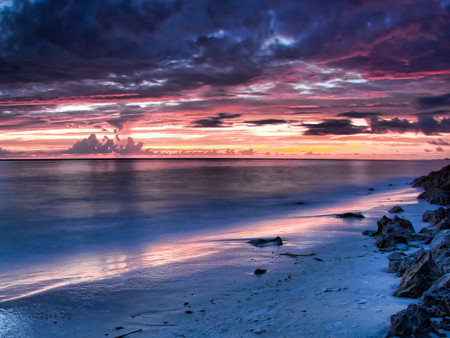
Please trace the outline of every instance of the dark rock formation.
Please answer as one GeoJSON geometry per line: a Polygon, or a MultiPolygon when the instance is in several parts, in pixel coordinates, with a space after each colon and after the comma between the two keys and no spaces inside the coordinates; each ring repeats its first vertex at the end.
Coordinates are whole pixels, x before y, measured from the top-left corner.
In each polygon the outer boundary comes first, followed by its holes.
{"type": "Polygon", "coordinates": [[[276,238],[272,239],[267,239],[269,240],[263,239],[256,239],[248,241],[247,243],[249,243],[254,246],[258,247],[275,246],[279,246],[283,245],[282,239],[278,236],[276,238]]]}
{"type": "Polygon", "coordinates": [[[392,213],[396,213],[403,212],[404,210],[404,209],[397,205],[393,207],[387,212],[392,213]]]}
{"type": "Polygon", "coordinates": [[[266,273],[267,270],[265,269],[259,269],[259,268],[255,270],[254,273],[256,275],[258,275],[266,273]]]}
{"type": "Polygon", "coordinates": [[[411,265],[424,251],[423,249],[420,249],[404,257],[404,258],[399,264],[396,272],[398,277],[402,277],[405,272],[411,265]]]}
{"type": "Polygon", "coordinates": [[[389,263],[387,272],[390,273],[397,273],[399,270],[400,265],[402,261],[406,258],[406,254],[402,252],[392,252],[388,257],[389,263]]]}
{"type": "Polygon", "coordinates": [[[353,213],[349,212],[347,213],[337,214],[336,217],[341,218],[345,218],[343,219],[350,218],[362,219],[366,217],[360,213],[353,213]]]}
{"type": "Polygon", "coordinates": [[[450,273],[450,230],[443,230],[438,233],[433,240],[430,245],[429,250],[433,259],[437,264],[441,266],[446,273],[450,273]]]}
{"type": "Polygon", "coordinates": [[[417,198],[424,199],[430,203],[445,206],[450,204],[450,164],[440,170],[431,172],[427,176],[423,176],[416,178],[413,182],[414,186],[421,187],[426,190],[417,198]]]}
{"type": "Polygon", "coordinates": [[[441,207],[433,211],[429,210],[425,211],[422,216],[422,220],[426,222],[430,222],[430,226],[435,226],[443,220],[449,217],[450,217],[450,209],[441,207]]]}
{"type": "Polygon", "coordinates": [[[401,311],[391,316],[391,327],[387,337],[429,337],[429,333],[436,330],[433,328],[430,320],[431,316],[426,308],[420,307],[415,304],[407,306],[407,309],[401,311]]]}
{"type": "Polygon", "coordinates": [[[417,298],[421,296],[423,292],[430,288],[436,280],[443,276],[443,269],[434,261],[430,252],[423,251],[414,261],[405,272],[398,288],[394,295],[398,297],[417,298]]]}
{"type": "Polygon", "coordinates": [[[376,246],[382,251],[391,251],[395,250],[397,244],[404,244],[408,245],[410,241],[414,240],[414,235],[415,231],[410,221],[396,216],[392,220],[384,215],[378,222],[377,220],[378,230],[371,236],[377,236],[376,246]]]}
{"type": "Polygon", "coordinates": [[[432,316],[437,318],[448,317],[450,316],[450,274],[447,274],[435,282],[431,288],[424,293],[418,304],[420,306],[429,308],[429,311],[432,316]]]}
{"type": "Polygon", "coordinates": [[[365,236],[375,236],[373,235],[377,232],[376,231],[372,230],[365,230],[361,233],[365,236]]]}

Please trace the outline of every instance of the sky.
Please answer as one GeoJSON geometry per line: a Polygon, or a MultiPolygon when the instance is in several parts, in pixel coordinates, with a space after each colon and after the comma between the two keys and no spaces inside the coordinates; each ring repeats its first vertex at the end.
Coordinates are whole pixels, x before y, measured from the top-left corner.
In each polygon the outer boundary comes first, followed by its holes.
{"type": "Polygon", "coordinates": [[[258,157],[303,158],[406,159],[438,159],[450,156],[450,0],[407,0],[385,1],[352,0],[91,0],[0,0],[0,158],[143,157],[258,157]]]}

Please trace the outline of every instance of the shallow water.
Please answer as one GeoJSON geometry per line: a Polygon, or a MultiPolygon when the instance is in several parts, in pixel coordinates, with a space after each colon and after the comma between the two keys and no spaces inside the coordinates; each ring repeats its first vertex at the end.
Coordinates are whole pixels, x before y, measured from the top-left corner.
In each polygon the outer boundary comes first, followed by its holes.
{"type": "Polygon", "coordinates": [[[173,242],[204,233],[222,232],[253,222],[284,215],[300,208],[310,208],[339,201],[357,195],[366,195],[368,188],[374,186],[377,190],[386,189],[388,184],[404,186],[412,178],[443,167],[445,161],[390,161],[220,160],[78,160],[74,161],[0,161],[0,245],[0,299],[4,300],[58,286],[117,274],[153,264],[163,265],[178,260],[197,258],[210,253],[211,249],[207,244],[199,245],[187,252],[183,243],[177,246],[173,242]],[[172,244],[168,247],[163,246],[169,240],[172,244]]]}

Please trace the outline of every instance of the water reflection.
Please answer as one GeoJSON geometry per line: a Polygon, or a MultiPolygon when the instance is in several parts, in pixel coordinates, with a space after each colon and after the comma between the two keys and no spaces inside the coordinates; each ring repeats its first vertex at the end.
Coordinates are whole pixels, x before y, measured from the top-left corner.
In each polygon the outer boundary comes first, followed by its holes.
{"type": "MultiPolygon", "coordinates": [[[[240,254],[246,250],[251,250],[251,246],[245,243],[249,239],[257,237],[273,237],[278,235],[285,239],[294,234],[301,234],[304,238],[301,246],[295,249],[302,250],[313,248],[319,237],[311,235],[324,228],[355,227],[365,225],[359,221],[354,223],[345,222],[336,218],[333,214],[350,211],[361,211],[368,212],[382,203],[386,209],[398,200],[408,200],[416,203],[415,198],[417,192],[410,188],[396,190],[395,195],[391,192],[383,194],[370,195],[358,200],[350,200],[344,203],[297,212],[275,219],[242,225],[234,228],[220,231],[195,233],[187,237],[178,237],[164,243],[152,243],[141,249],[123,251],[117,250],[84,254],[46,264],[40,263],[30,268],[14,270],[0,275],[0,302],[28,296],[52,289],[77,283],[94,281],[144,269],[150,269],[146,273],[151,275],[154,267],[167,266],[166,273],[158,278],[170,278],[177,274],[194,273],[193,266],[187,263],[201,259],[201,264],[197,265],[195,269],[206,269],[223,264],[240,264],[240,254]],[[171,264],[176,264],[178,268],[170,268],[171,264]],[[228,257],[225,262],[222,257],[228,257]],[[179,267],[184,264],[184,268],[179,267]]],[[[319,240],[325,240],[322,235],[319,240]]]]}

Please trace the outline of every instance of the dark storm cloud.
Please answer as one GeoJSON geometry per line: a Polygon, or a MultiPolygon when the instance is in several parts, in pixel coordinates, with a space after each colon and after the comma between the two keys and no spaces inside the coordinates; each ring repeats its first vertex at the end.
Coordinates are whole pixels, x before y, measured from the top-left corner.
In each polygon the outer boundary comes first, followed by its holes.
{"type": "Polygon", "coordinates": [[[418,99],[418,103],[419,107],[423,109],[440,107],[449,106],[450,106],[450,93],[442,95],[438,96],[436,96],[422,97],[418,99]]]}
{"type": "Polygon", "coordinates": [[[59,87],[54,91],[60,95],[71,92],[80,95],[91,93],[109,95],[126,92],[132,92],[144,96],[158,97],[204,86],[227,86],[245,83],[262,74],[265,69],[278,63],[291,60],[320,61],[348,69],[366,69],[376,75],[397,72],[437,71],[449,69],[449,46],[442,41],[450,41],[450,10],[437,0],[402,1],[389,3],[389,12],[383,2],[321,0],[317,1],[259,0],[201,0],[197,1],[179,0],[116,0],[67,1],[51,0],[20,0],[4,6],[0,15],[1,24],[0,43],[0,81],[8,91],[25,83],[45,83],[50,87],[59,87]],[[60,85],[68,81],[79,81],[75,83],[60,85]],[[149,87],[145,81],[155,84],[149,87]]]}
{"type": "Polygon", "coordinates": [[[380,113],[374,112],[365,112],[349,111],[351,112],[346,112],[340,113],[336,116],[341,116],[351,118],[365,118],[372,117],[380,115],[380,113]]]}
{"type": "Polygon", "coordinates": [[[417,122],[411,121],[404,119],[396,118],[389,120],[380,119],[376,118],[372,118],[370,123],[371,127],[373,133],[386,133],[390,131],[400,133],[411,132],[422,133],[426,135],[433,135],[441,133],[450,133],[450,118],[445,118],[439,121],[430,116],[420,116],[417,122]]]}
{"type": "Polygon", "coordinates": [[[130,136],[127,140],[127,142],[124,146],[117,143],[112,139],[105,136],[102,141],[98,140],[95,134],[91,134],[88,138],[78,141],[64,153],[73,154],[111,154],[115,153],[120,154],[133,154],[141,152],[142,145],[144,144],[141,142],[136,143],[130,136]]]}
{"type": "Polygon", "coordinates": [[[323,122],[317,124],[309,123],[303,123],[302,126],[309,128],[303,135],[350,135],[363,133],[367,133],[367,127],[361,126],[356,126],[352,124],[350,120],[346,119],[340,120],[328,119],[323,122]]]}
{"type": "Polygon", "coordinates": [[[193,127],[205,127],[209,128],[213,127],[227,127],[230,125],[225,123],[221,120],[226,119],[231,119],[236,118],[241,116],[241,114],[219,113],[218,116],[210,117],[207,118],[194,121],[193,127]]]}
{"type": "Polygon", "coordinates": [[[245,123],[248,123],[256,126],[267,125],[282,124],[287,123],[287,121],[282,119],[265,119],[261,120],[257,120],[249,121],[245,121],[245,123]]]}

